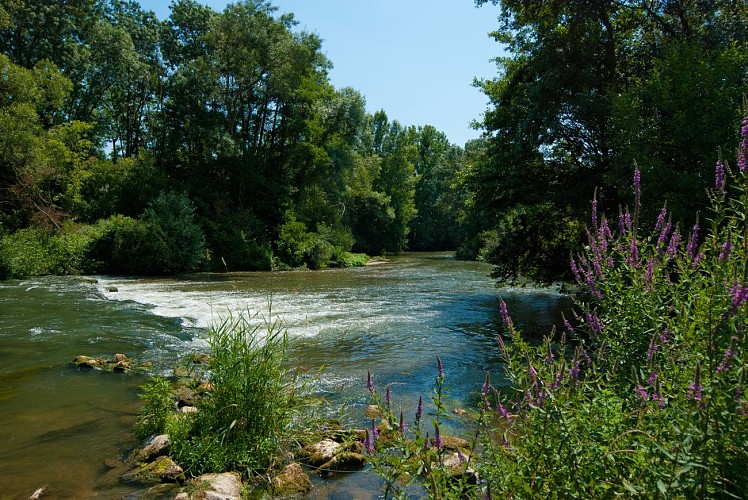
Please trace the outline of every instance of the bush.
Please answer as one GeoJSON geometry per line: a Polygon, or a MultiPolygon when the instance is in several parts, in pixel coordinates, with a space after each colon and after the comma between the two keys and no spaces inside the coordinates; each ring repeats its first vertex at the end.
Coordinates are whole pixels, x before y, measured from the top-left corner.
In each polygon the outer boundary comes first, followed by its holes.
{"type": "Polygon", "coordinates": [[[106,273],[136,275],[149,275],[162,274],[168,265],[167,261],[170,255],[164,235],[159,226],[121,215],[116,215],[100,221],[96,225],[99,231],[99,236],[92,245],[89,255],[94,271],[106,273]]]}
{"type": "Polygon", "coordinates": [[[92,270],[88,256],[91,246],[99,235],[95,227],[83,225],[67,224],[60,230],[51,230],[40,228],[26,228],[0,238],[0,279],[11,277],[21,278],[26,276],[78,274],[92,270]]]}
{"type": "Polygon", "coordinates": [[[198,412],[190,414],[175,413],[171,402],[171,385],[156,379],[145,386],[142,397],[146,402],[135,430],[142,436],[167,431],[172,441],[172,456],[192,477],[208,472],[239,471],[250,477],[256,472],[265,472],[275,461],[282,450],[289,449],[301,431],[310,426],[310,403],[302,397],[305,390],[298,377],[287,370],[285,365],[288,342],[287,332],[277,322],[271,323],[254,315],[229,317],[210,330],[208,337],[208,362],[206,375],[213,389],[195,401],[198,412]]]}
{"type": "Polygon", "coordinates": [[[713,213],[707,234],[702,238],[698,222],[687,234],[672,225],[664,208],[649,235],[639,229],[639,171],[635,175],[635,210],[621,212],[615,236],[605,217],[599,217],[593,200],[592,228],[585,252],[572,261],[572,271],[587,294],[576,326],[566,321],[564,335],[548,336],[541,347],[531,347],[522,340],[502,302],[502,314],[512,342],[502,346],[509,378],[516,392],[501,399],[496,391],[484,390],[485,410],[500,408],[498,430],[488,433],[482,473],[494,493],[504,496],[564,496],[601,497],[636,495],[688,498],[741,497],[748,488],[748,403],[744,398],[748,345],[744,331],[748,310],[746,223],[746,156],[748,152],[748,119],[744,124],[736,186],[725,184],[731,173],[721,161],[717,163],[715,186],[711,194],[713,213]]]}
{"type": "Polygon", "coordinates": [[[146,223],[155,225],[159,228],[164,245],[165,254],[162,259],[162,273],[174,273],[189,272],[197,270],[206,257],[204,236],[201,229],[194,221],[195,208],[185,193],[163,192],[149,203],[141,218],[146,223]]]}
{"type": "Polygon", "coordinates": [[[249,209],[232,213],[222,214],[214,220],[207,221],[207,229],[212,259],[210,263],[210,269],[216,271],[267,271],[272,269],[272,248],[268,242],[267,231],[264,223],[259,220],[249,209]]]}

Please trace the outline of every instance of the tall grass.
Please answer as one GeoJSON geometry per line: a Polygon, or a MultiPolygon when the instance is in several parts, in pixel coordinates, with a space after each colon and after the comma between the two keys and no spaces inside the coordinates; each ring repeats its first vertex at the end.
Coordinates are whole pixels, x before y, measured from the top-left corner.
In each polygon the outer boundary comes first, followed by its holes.
{"type": "Polygon", "coordinates": [[[167,432],[172,440],[172,456],[191,476],[209,472],[238,471],[250,477],[256,472],[265,472],[310,421],[306,417],[310,406],[299,378],[286,365],[288,334],[276,320],[272,322],[257,314],[243,314],[236,316],[229,315],[210,330],[208,337],[208,361],[204,376],[212,388],[196,401],[197,412],[179,414],[163,406],[163,390],[172,390],[155,381],[144,389],[145,406],[141,419],[144,428],[151,432],[167,432]],[[164,419],[161,412],[167,413],[164,419]]]}

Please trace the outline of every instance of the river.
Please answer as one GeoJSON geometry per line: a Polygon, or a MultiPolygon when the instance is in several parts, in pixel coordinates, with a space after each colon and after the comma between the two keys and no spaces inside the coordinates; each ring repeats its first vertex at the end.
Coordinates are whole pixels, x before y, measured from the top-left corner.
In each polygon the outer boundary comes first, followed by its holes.
{"type": "MultiPolygon", "coordinates": [[[[152,361],[154,373],[168,375],[185,353],[201,351],[208,327],[228,313],[257,312],[281,320],[292,340],[291,359],[296,366],[312,370],[323,368],[319,391],[335,404],[347,403],[350,421],[363,424],[362,413],[368,401],[364,383],[369,369],[380,387],[392,382],[394,407],[402,407],[410,421],[419,395],[429,396],[436,371],[435,355],[441,355],[450,388],[447,404],[449,408],[473,405],[486,370],[492,370],[494,380],[500,380],[501,366],[495,338],[501,327],[498,305],[499,295],[506,300],[514,320],[529,335],[545,334],[569,302],[551,290],[496,288],[484,263],[456,261],[449,254],[413,253],[391,258],[383,263],[362,268],[262,273],[200,274],[180,278],[142,279],[114,277],[45,277],[0,283],[0,498],[24,498],[43,485],[56,498],[112,498],[129,496],[137,489],[108,475],[104,462],[136,445],[130,433],[139,408],[138,391],[146,376],[78,370],[69,362],[79,354],[102,357],[122,353],[138,361],[152,361]]],[[[359,473],[316,481],[309,498],[344,498],[356,488],[358,498],[375,497],[377,481],[373,474],[359,473]]]]}

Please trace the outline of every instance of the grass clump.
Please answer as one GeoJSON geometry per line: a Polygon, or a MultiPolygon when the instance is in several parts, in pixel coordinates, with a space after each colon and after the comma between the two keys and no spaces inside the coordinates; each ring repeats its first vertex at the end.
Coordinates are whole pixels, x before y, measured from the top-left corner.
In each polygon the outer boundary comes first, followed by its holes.
{"type": "Polygon", "coordinates": [[[187,476],[197,476],[204,473],[234,471],[242,473],[246,478],[267,471],[287,451],[310,424],[313,406],[305,396],[306,388],[302,379],[286,368],[288,334],[277,321],[271,322],[258,315],[245,315],[229,316],[211,329],[208,336],[208,350],[203,371],[194,383],[210,388],[195,399],[196,412],[178,413],[174,411],[172,383],[156,378],[144,387],[142,398],[146,401],[135,432],[142,436],[160,433],[168,433],[172,442],[171,457],[186,470],[187,476]]]}

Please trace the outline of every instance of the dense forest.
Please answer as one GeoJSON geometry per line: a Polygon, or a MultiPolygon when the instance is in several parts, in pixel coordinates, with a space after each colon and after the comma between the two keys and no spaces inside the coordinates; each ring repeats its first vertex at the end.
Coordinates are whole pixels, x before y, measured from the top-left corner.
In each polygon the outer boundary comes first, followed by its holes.
{"type": "Polygon", "coordinates": [[[675,0],[503,1],[495,40],[507,48],[494,79],[476,82],[491,100],[482,121],[483,137],[459,147],[432,126],[404,126],[381,111],[369,115],[362,95],[353,88],[333,88],[319,36],[298,30],[292,14],[281,14],[267,1],[243,0],[218,13],[194,0],[174,0],[168,19],[160,20],[136,1],[110,0],[29,1],[1,0],[0,13],[0,277],[88,272],[143,274],[351,265],[357,251],[371,255],[413,250],[456,249],[462,258],[483,258],[495,264],[497,277],[551,280],[568,276],[569,253],[583,241],[592,195],[608,214],[632,201],[628,182],[636,162],[646,180],[641,217],[654,218],[667,199],[673,225],[690,225],[707,203],[706,191],[716,150],[734,145],[743,96],[748,92],[748,7],[743,0],[675,0]]]}

